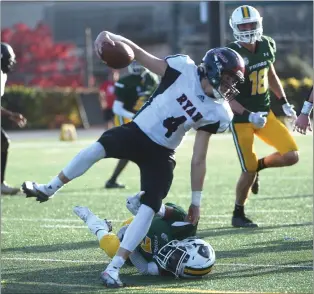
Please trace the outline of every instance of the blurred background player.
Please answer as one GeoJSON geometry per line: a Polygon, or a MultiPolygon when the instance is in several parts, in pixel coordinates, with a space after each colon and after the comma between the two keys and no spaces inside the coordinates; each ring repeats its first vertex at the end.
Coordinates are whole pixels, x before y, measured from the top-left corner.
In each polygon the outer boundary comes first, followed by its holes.
{"type": "MultiPolygon", "coordinates": [[[[158,84],[158,76],[154,74],[135,61],[133,61],[128,67],[129,74],[123,77],[115,83],[115,91],[116,99],[113,104],[114,121],[114,125],[117,126],[130,122],[137,111],[139,110],[152,94],[158,84]]],[[[116,182],[118,177],[126,166],[129,160],[124,159],[120,159],[112,175],[105,185],[105,188],[125,188],[125,185],[116,182]]]]}
{"type": "Polygon", "coordinates": [[[112,109],[115,98],[116,100],[115,89],[115,84],[119,79],[120,75],[118,70],[112,70],[109,74],[107,80],[102,83],[100,87],[99,98],[102,110],[103,110],[103,116],[105,124],[105,128],[106,130],[112,128],[114,123],[113,121],[114,117],[114,114],[112,109]]]}
{"type": "MultiPolygon", "coordinates": [[[[211,271],[215,261],[215,253],[211,245],[204,241],[195,237],[197,227],[186,221],[187,213],[180,207],[174,204],[168,203],[162,205],[160,210],[154,217],[148,233],[138,247],[132,253],[129,258],[131,262],[141,274],[148,275],[173,275],[177,277],[194,278],[198,278],[207,274],[211,271]]],[[[104,250],[108,257],[112,258],[118,249],[128,226],[132,221],[133,216],[123,223],[117,234],[111,233],[112,229],[111,223],[96,216],[86,207],[76,206],[72,211],[85,222],[91,232],[98,237],[100,248],[104,250]]],[[[145,193],[141,192],[136,195],[127,199],[127,207],[133,214],[136,214],[140,205],[140,197],[145,193]]]]}
{"type": "MultiPolygon", "coordinates": [[[[6,195],[13,195],[17,194],[20,190],[20,188],[15,188],[10,186],[4,181],[5,177],[5,173],[8,155],[9,145],[10,141],[8,136],[5,131],[1,127],[1,194],[6,195]]],[[[13,68],[16,62],[15,54],[12,48],[9,44],[5,43],[1,43],[1,98],[4,94],[5,90],[5,86],[7,79],[7,75],[13,68]]],[[[15,123],[20,127],[24,127],[26,124],[26,120],[22,114],[10,111],[2,107],[1,108],[1,116],[6,117],[15,123]]]]}
{"type": "Polygon", "coordinates": [[[258,226],[245,216],[244,210],[244,206],[249,194],[250,188],[255,195],[259,190],[259,185],[258,172],[265,168],[289,166],[297,163],[299,159],[298,148],[295,141],[285,126],[278,120],[270,109],[270,94],[269,89],[275,94],[286,115],[292,118],[297,118],[293,106],[288,103],[285,92],[276,73],[274,65],[276,50],[275,41],[271,38],[263,35],[262,18],[257,10],[253,7],[245,5],[235,9],[231,16],[229,23],[232,29],[236,41],[226,45],[235,50],[242,56],[246,63],[245,78],[245,82],[237,87],[240,92],[232,103],[237,104],[238,107],[242,107],[242,115],[235,113],[231,127],[234,141],[240,161],[242,169],[242,173],[236,187],[236,198],[232,221],[233,227],[256,227],[258,226]],[[254,134],[269,145],[275,148],[277,152],[260,159],[258,159],[254,149],[254,134]],[[265,118],[258,128],[252,122],[252,116],[248,111],[256,112],[265,118]]]}
{"type": "Polygon", "coordinates": [[[306,101],[305,100],[301,111],[301,112],[296,121],[295,124],[294,130],[296,130],[300,133],[305,135],[307,130],[312,131],[310,115],[312,111],[313,107],[313,86],[311,90],[311,91],[306,101]]]}

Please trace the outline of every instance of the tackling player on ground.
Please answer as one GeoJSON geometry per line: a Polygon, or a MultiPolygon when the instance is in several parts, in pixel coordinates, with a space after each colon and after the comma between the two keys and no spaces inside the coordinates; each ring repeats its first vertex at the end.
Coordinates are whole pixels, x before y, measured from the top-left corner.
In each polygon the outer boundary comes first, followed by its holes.
{"type": "Polygon", "coordinates": [[[245,79],[245,83],[238,85],[239,95],[231,102],[232,108],[242,108],[241,114],[235,114],[231,127],[234,141],[241,164],[242,172],[236,188],[236,198],[232,221],[233,227],[254,227],[258,226],[245,216],[244,210],[244,206],[251,189],[254,194],[257,194],[259,190],[259,184],[258,173],[265,168],[290,166],[296,164],[299,159],[298,148],[295,141],[285,126],[278,120],[270,109],[270,90],[275,94],[282,106],[284,112],[288,117],[297,118],[293,106],[288,103],[284,90],[276,73],[274,65],[276,50],[275,41],[271,38],[263,35],[262,18],[257,10],[253,7],[246,5],[236,8],[232,14],[229,22],[234,34],[236,41],[226,45],[238,52],[243,58],[246,64],[245,79]],[[258,159],[254,149],[254,136],[257,136],[267,144],[275,148],[277,152],[262,158],[258,159]],[[262,119],[260,124],[254,122],[256,117],[262,119]],[[247,111],[256,112],[255,115],[247,111]]]}
{"type": "MultiPolygon", "coordinates": [[[[114,124],[116,127],[122,125],[131,121],[135,114],[144,104],[152,94],[158,83],[158,77],[135,61],[133,61],[128,67],[129,75],[124,76],[115,83],[115,91],[116,99],[113,105],[113,111],[115,115],[114,120],[114,124]]],[[[117,182],[118,177],[126,166],[129,161],[128,159],[120,159],[112,175],[105,185],[105,188],[125,188],[125,186],[117,182]]]]}
{"type": "MultiPolygon", "coordinates": [[[[14,195],[21,191],[21,189],[9,186],[5,181],[5,174],[7,161],[10,142],[9,138],[5,131],[1,127],[1,195],[14,195]]],[[[16,63],[15,54],[12,48],[9,44],[1,42],[1,98],[4,94],[5,90],[5,86],[7,79],[7,74],[12,71],[13,67],[16,63]]],[[[9,111],[3,107],[1,107],[1,116],[6,117],[15,123],[21,128],[25,126],[27,121],[23,115],[19,113],[9,111]]]]}
{"type": "Polygon", "coordinates": [[[313,107],[313,86],[307,100],[305,101],[304,102],[301,112],[296,121],[295,124],[294,130],[296,130],[300,133],[305,135],[307,130],[312,131],[310,115],[312,111],[313,107]]]}
{"type": "Polygon", "coordinates": [[[228,100],[233,99],[238,93],[236,87],[237,83],[244,81],[245,66],[242,57],[232,49],[226,48],[216,48],[208,51],[198,66],[186,55],[174,55],[161,59],[147,52],[131,41],[119,35],[104,31],[98,35],[95,44],[96,52],[101,55],[102,45],[105,41],[115,46],[115,41],[122,41],[130,46],[133,50],[137,61],[156,74],[162,77],[160,84],[150,99],[135,116],[131,122],[104,132],[97,142],[84,149],[55,177],[47,184],[38,184],[34,182],[27,181],[21,186],[28,197],[34,197],[41,202],[49,200],[62,186],[85,173],[93,164],[104,158],[130,159],[140,167],[141,181],[141,190],[146,192],[141,199],[141,205],[137,214],[127,229],[118,251],[106,269],[102,272],[101,277],[105,285],[109,287],[123,287],[119,275],[120,269],[131,254],[145,237],[149,229],[154,216],[160,209],[163,200],[167,195],[172,183],[175,164],[174,154],[187,132],[193,128],[196,132],[191,163],[191,204],[189,208],[188,220],[195,225],[199,219],[203,185],[206,172],[206,159],[209,139],[212,134],[224,132],[228,128],[233,116],[228,100]]]}
{"type": "MultiPolygon", "coordinates": [[[[175,277],[194,278],[198,278],[207,274],[211,271],[215,261],[215,253],[212,247],[206,242],[195,237],[197,226],[186,221],[187,213],[180,207],[170,203],[162,204],[159,211],[154,217],[148,232],[137,248],[130,254],[129,258],[131,262],[141,274],[148,275],[169,275],[171,272],[175,277]]],[[[73,210],[75,214],[81,218],[87,225],[90,231],[98,238],[100,248],[104,250],[108,257],[112,258],[117,251],[127,228],[132,221],[133,217],[125,221],[117,233],[113,235],[111,223],[96,216],[86,207],[75,206],[73,210]]],[[[133,197],[128,197],[127,203],[127,207],[132,214],[136,215],[140,205],[140,198],[145,192],[141,192],[133,197]]]]}

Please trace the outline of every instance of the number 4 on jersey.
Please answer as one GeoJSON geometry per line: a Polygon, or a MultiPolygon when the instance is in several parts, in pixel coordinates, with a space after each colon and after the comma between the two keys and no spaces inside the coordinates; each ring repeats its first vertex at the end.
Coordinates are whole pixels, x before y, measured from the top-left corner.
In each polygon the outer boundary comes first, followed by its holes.
{"type": "Polygon", "coordinates": [[[187,119],[185,116],[182,116],[178,117],[170,117],[164,120],[163,122],[163,126],[168,130],[166,134],[164,135],[168,138],[170,138],[173,133],[177,130],[180,125],[184,123],[187,119]]]}

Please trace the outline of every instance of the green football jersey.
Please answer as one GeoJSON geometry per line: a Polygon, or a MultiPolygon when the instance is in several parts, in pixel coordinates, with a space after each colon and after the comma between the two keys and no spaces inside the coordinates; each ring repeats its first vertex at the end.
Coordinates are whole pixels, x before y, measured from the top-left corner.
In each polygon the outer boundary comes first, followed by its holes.
{"type": "Polygon", "coordinates": [[[144,76],[138,75],[128,75],[123,77],[115,83],[115,93],[117,100],[124,103],[124,108],[129,111],[135,113],[139,110],[152,94],[157,86],[158,84],[158,76],[148,71],[144,76]]]}
{"type": "Polygon", "coordinates": [[[184,222],[184,220],[187,214],[181,207],[170,203],[167,203],[164,205],[173,207],[173,212],[170,218],[166,220],[156,215],[153,219],[151,226],[145,238],[141,243],[138,248],[140,253],[144,256],[147,261],[153,261],[155,256],[161,248],[169,242],[173,240],[181,240],[196,235],[197,226],[193,226],[192,224],[184,222]]]}
{"type": "MultiPolygon", "coordinates": [[[[271,64],[275,62],[276,46],[275,41],[271,38],[266,36],[262,36],[262,40],[257,42],[256,51],[253,53],[244,47],[238,42],[232,42],[226,46],[238,52],[243,58],[245,62],[245,83],[237,85],[237,88],[241,93],[234,98],[245,107],[252,112],[265,111],[270,111],[270,95],[268,81],[268,72],[271,64]]],[[[241,115],[235,114],[233,121],[234,123],[243,122],[249,122],[246,118],[241,115]]]]}

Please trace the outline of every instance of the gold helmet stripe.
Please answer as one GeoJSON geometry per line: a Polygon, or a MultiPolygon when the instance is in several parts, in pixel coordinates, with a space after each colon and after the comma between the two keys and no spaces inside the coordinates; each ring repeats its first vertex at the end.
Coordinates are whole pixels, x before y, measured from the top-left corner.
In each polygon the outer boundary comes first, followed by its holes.
{"type": "Polygon", "coordinates": [[[243,17],[245,18],[249,18],[250,16],[250,14],[248,6],[242,6],[241,8],[243,17]]]}
{"type": "Polygon", "coordinates": [[[184,274],[187,274],[193,276],[202,276],[208,274],[210,272],[211,272],[213,265],[212,265],[207,268],[203,269],[194,269],[187,267],[185,267],[184,272],[184,274]]]}

